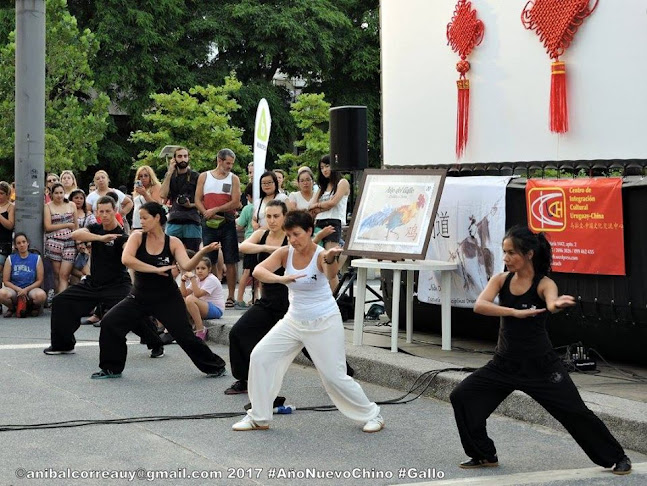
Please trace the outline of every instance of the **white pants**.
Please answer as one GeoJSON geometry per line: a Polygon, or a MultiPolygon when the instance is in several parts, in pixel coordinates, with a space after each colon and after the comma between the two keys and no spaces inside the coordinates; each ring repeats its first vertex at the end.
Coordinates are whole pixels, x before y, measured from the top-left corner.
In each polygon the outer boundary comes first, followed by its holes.
{"type": "Polygon", "coordinates": [[[340,314],[336,313],[308,322],[295,321],[285,317],[276,324],[255,347],[251,354],[248,384],[248,392],[252,406],[248,413],[255,422],[266,422],[273,419],[273,401],[281,389],[283,378],[292,361],[304,346],[309,353],[323,383],[325,389],[336,407],[345,415],[353,420],[366,422],[376,417],[380,412],[379,406],[369,401],[359,384],[346,374],[345,341],[342,321],[340,314]]]}

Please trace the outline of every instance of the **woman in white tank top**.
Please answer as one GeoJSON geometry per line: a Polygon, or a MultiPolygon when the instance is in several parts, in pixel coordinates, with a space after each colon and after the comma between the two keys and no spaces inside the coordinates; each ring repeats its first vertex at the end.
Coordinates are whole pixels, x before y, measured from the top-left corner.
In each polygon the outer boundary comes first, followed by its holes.
{"type": "Polygon", "coordinates": [[[307,349],[330,397],[337,408],[345,415],[354,420],[365,422],[363,430],[367,432],[377,432],[384,426],[379,407],[368,399],[359,384],[346,374],[345,341],[342,319],[329,285],[328,280],[337,274],[338,268],[337,256],[343,251],[339,248],[325,250],[314,243],[311,238],[314,227],[312,216],[306,211],[291,211],[285,216],[284,227],[290,246],[280,248],[257,266],[253,273],[254,277],[264,283],[281,283],[288,286],[289,307],[287,312],[256,346],[251,355],[248,382],[248,391],[252,407],[244,419],[233,425],[233,430],[242,431],[268,429],[272,415],[273,401],[280,390],[284,375],[293,360],[303,347],[307,349]],[[277,275],[273,272],[282,267],[286,268],[284,275],[277,275]]]}

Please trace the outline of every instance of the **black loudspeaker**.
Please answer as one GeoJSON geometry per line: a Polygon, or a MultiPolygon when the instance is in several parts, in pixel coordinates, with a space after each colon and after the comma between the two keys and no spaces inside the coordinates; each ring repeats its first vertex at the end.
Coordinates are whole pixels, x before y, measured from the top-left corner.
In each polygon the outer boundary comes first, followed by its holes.
{"type": "Polygon", "coordinates": [[[332,170],[349,171],[365,169],[368,165],[367,142],[367,106],[342,106],[330,109],[330,157],[332,170]]]}

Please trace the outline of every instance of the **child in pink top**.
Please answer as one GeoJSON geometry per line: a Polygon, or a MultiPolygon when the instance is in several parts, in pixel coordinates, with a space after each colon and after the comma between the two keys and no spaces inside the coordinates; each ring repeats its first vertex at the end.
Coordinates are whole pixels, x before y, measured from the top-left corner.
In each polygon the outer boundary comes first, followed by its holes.
{"type": "Polygon", "coordinates": [[[194,323],[196,336],[203,340],[206,340],[208,331],[203,324],[203,319],[219,319],[223,314],[225,306],[225,300],[222,287],[220,282],[211,272],[212,263],[208,257],[204,257],[198,264],[195,269],[195,273],[191,272],[185,272],[181,278],[180,290],[185,299],[186,308],[194,323]]]}

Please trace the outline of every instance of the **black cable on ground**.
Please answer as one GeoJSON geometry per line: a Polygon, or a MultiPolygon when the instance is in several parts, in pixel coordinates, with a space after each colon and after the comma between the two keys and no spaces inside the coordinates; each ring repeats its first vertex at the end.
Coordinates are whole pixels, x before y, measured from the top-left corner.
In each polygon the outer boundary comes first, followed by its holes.
{"type": "MultiPolygon", "coordinates": [[[[0,425],[0,432],[34,430],[72,428],[93,425],[112,425],[169,421],[176,420],[197,420],[229,418],[243,416],[244,412],[228,412],[172,416],[149,416],[109,419],[87,420],[74,420],[55,422],[31,424],[12,424],[0,425]]],[[[440,373],[450,371],[472,371],[476,369],[464,367],[460,368],[447,368],[428,371],[419,375],[406,393],[400,397],[375,403],[379,405],[392,405],[405,404],[415,400],[422,396],[440,373]]],[[[321,406],[301,407],[297,410],[310,411],[319,411],[323,412],[336,410],[335,405],[323,405],[321,406]]]]}

